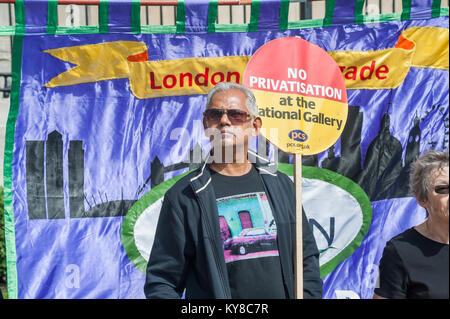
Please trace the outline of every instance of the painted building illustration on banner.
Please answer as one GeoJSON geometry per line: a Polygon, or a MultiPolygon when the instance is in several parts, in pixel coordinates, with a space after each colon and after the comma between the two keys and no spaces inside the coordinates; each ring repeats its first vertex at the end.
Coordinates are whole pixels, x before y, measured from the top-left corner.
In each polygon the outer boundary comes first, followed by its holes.
{"type": "MultiPolygon", "coordinates": [[[[421,119],[416,115],[413,126],[410,130],[404,154],[402,143],[390,133],[390,117],[388,113],[384,114],[381,121],[380,130],[374,139],[370,144],[362,162],[361,140],[363,117],[358,106],[349,106],[348,121],[353,124],[345,127],[340,140],[340,156],[335,155],[335,146],[331,147],[322,161],[320,167],[331,170],[351,179],[363,188],[371,200],[378,200],[410,196],[408,187],[409,181],[409,166],[420,154],[421,131],[420,127],[421,119]],[[373,167],[377,163],[387,163],[392,166],[389,171],[384,167],[373,167]],[[390,147],[389,156],[384,156],[380,149],[390,147]],[[401,185],[390,185],[387,181],[401,180],[401,185]],[[370,175],[374,172],[388,172],[377,176],[370,175]]],[[[65,218],[63,183],[63,138],[59,132],[53,131],[48,136],[46,141],[26,141],[27,164],[26,164],[28,212],[30,219],[42,219],[65,218]],[[46,174],[44,180],[44,166],[46,174]]],[[[71,218],[124,216],[135,201],[122,199],[110,201],[107,194],[93,194],[89,195],[84,193],[84,155],[83,142],[79,140],[73,140],[69,142],[68,155],[68,167],[69,209],[71,218]],[[86,212],[85,205],[89,208],[86,212]]],[[[164,173],[185,169],[194,169],[201,164],[194,161],[193,154],[203,152],[197,143],[185,162],[175,163],[165,167],[156,156],[151,163],[151,173],[141,188],[135,192],[139,194],[150,185],[152,189],[165,180],[164,173]]],[[[447,136],[448,128],[448,116],[444,112],[445,108],[438,106],[432,106],[431,111],[436,111],[443,116],[444,127],[443,136],[447,136]]],[[[304,156],[304,165],[319,167],[318,155],[304,156]]],[[[289,163],[289,155],[278,149],[278,161],[282,163],[289,163]]],[[[448,140],[444,139],[443,146],[444,151],[448,144],[448,140]]],[[[432,141],[429,148],[436,147],[437,142],[432,141]]],[[[259,143],[264,143],[264,138],[261,137],[259,143]]],[[[270,147],[266,147],[266,156],[270,147]]]]}
{"type": "MultiPolygon", "coordinates": [[[[63,151],[63,137],[58,131],[53,131],[48,136],[46,141],[27,141],[26,145],[27,189],[28,219],[66,219],[65,206],[64,178],[63,167],[64,160],[63,151]]],[[[70,218],[98,217],[105,217],[124,216],[135,201],[122,199],[109,202],[107,193],[99,194],[99,200],[92,195],[89,199],[84,192],[84,152],[81,139],[69,141],[67,168],[68,166],[69,214],[70,218]],[[87,203],[88,209],[84,208],[87,203]]]]}

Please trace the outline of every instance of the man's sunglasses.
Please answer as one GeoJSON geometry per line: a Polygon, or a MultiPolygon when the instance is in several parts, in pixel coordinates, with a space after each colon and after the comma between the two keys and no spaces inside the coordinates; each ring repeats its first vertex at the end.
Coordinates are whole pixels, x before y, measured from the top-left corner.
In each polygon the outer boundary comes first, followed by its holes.
{"type": "Polygon", "coordinates": [[[446,185],[438,185],[434,187],[434,189],[435,193],[440,194],[449,194],[449,186],[448,184],[446,185]]]}
{"type": "Polygon", "coordinates": [[[225,110],[223,109],[209,108],[211,109],[206,109],[203,114],[210,121],[216,123],[220,122],[225,113],[232,124],[233,125],[239,125],[244,123],[248,121],[248,119],[253,117],[252,115],[242,110],[238,109],[229,109],[225,110]]]}

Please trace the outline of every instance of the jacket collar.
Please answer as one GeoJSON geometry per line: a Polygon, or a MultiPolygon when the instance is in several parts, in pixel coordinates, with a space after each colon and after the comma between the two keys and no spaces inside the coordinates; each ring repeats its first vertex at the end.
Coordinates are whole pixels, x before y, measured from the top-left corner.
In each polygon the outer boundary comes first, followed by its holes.
{"type": "MultiPolygon", "coordinates": [[[[255,167],[259,172],[261,174],[267,174],[273,176],[277,176],[277,164],[274,162],[270,162],[269,157],[261,155],[249,149],[247,155],[248,160],[255,165],[255,167]]],[[[211,162],[211,157],[208,153],[208,155],[201,166],[196,172],[194,176],[190,180],[192,187],[193,185],[194,192],[198,194],[208,187],[211,181],[211,176],[208,169],[205,166],[211,162]]]]}

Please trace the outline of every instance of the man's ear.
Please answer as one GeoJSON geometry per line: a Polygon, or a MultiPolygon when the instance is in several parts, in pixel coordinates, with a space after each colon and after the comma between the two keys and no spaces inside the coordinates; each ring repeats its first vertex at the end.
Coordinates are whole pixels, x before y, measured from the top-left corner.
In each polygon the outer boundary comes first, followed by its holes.
{"type": "Polygon", "coordinates": [[[260,117],[255,117],[252,124],[253,127],[252,131],[252,135],[253,137],[257,137],[259,134],[260,129],[262,125],[262,121],[260,117]]]}

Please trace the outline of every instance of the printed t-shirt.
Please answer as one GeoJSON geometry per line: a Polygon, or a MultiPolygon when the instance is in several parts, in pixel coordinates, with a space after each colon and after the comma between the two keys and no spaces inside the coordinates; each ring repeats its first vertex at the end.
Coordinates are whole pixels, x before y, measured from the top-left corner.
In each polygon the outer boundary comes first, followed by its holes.
{"type": "Polygon", "coordinates": [[[226,176],[218,173],[211,169],[212,184],[215,191],[219,215],[220,229],[232,298],[236,299],[265,298],[269,299],[286,298],[278,249],[276,224],[263,182],[256,169],[252,166],[250,172],[241,176],[226,176]]]}

